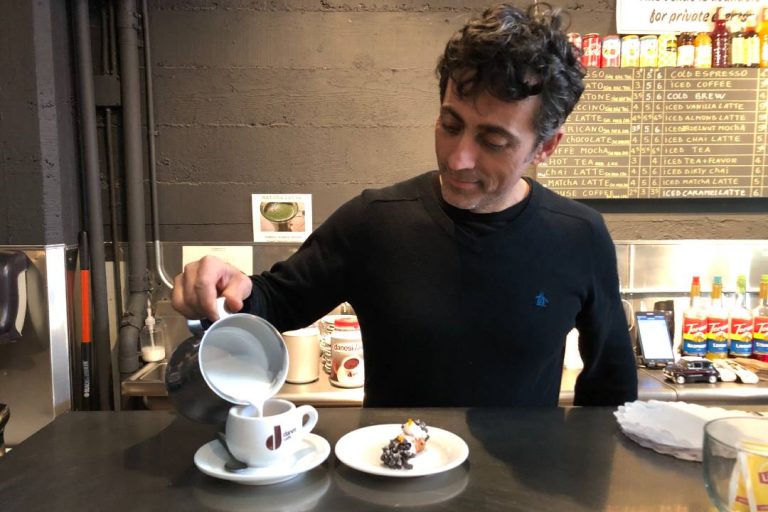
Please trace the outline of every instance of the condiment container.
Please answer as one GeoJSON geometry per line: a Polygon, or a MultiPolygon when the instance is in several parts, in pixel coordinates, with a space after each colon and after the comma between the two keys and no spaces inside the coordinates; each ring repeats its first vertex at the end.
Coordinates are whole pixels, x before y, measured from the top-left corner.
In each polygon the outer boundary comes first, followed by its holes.
{"type": "Polygon", "coordinates": [[[362,336],[356,316],[346,316],[335,320],[334,329],[331,335],[331,350],[332,360],[330,381],[334,386],[349,388],[361,387],[364,383],[364,364],[362,336]]]}
{"type": "Polygon", "coordinates": [[[140,337],[141,357],[144,362],[155,362],[164,360],[166,356],[165,343],[165,334],[164,323],[161,319],[156,319],[152,314],[150,305],[147,306],[147,315],[144,326],[140,332],[140,337]]]}

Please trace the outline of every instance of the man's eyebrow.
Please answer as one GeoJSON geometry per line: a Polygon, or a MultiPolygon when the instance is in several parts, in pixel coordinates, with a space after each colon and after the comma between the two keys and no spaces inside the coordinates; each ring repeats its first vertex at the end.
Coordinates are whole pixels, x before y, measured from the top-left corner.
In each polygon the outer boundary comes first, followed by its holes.
{"type": "Polygon", "coordinates": [[[440,109],[442,115],[443,114],[447,114],[458,120],[459,120],[463,121],[462,117],[451,107],[450,106],[442,105],[440,109]]]}
{"type": "MultiPolygon", "coordinates": [[[[484,133],[495,134],[502,136],[508,139],[512,145],[516,145],[520,143],[519,137],[501,126],[490,124],[482,124],[477,127],[484,133]]],[[[447,105],[442,105],[440,109],[441,113],[449,115],[459,121],[463,122],[463,118],[451,107],[447,105]]]]}
{"type": "Polygon", "coordinates": [[[520,139],[518,137],[504,128],[496,125],[482,124],[478,126],[481,130],[487,133],[497,134],[502,136],[508,139],[513,142],[517,143],[520,139]]]}

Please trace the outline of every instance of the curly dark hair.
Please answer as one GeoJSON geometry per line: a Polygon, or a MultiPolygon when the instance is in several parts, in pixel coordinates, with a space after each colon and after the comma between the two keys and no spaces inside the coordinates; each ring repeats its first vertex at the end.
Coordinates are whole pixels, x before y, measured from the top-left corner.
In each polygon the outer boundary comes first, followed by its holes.
{"type": "Polygon", "coordinates": [[[517,101],[533,95],[540,95],[541,105],[534,120],[539,142],[550,138],[564,122],[578,101],[584,89],[583,78],[586,72],[580,62],[580,53],[569,41],[564,31],[562,11],[544,3],[537,3],[523,10],[508,4],[499,4],[486,9],[480,17],[470,21],[452,36],[439,60],[436,71],[439,78],[440,98],[444,99],[449,78],[454,82],[459,97],[472,97],[486,92],[503,101],[517,101]]]}

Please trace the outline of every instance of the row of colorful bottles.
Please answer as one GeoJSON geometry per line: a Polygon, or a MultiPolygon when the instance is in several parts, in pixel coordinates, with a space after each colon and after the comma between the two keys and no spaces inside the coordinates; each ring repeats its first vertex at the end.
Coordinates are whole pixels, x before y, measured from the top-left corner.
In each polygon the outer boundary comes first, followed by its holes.
{"type": "Polygon", "coordinates": [[[714,276],[708,305],[701,296],[701,285],[699,276],[693,276],[691,287],[689,308],[683,313],[682,350],[683,355],[706,357],[710,359],[717,359],[729,357],[749,357],[768,362],[768,273],[761,276],[758,305],[750,310],[747,303],[746,276],[740,275],[737,279],[737,290],[731,307],[725,307],[722,291],[722,280],[720,276],[714,276]]]}
{"type": "MultiPolygon", "coordinates": [[[[738,16],[732,17],[728,20],[720,17],[719,7],[714,19],[714,28],[709,36],[711,49],[711,67],[768,67],[768,13],[768,8],[764,8],[759,26],[754,15],[750,15],[745,22],[738,16]]],[[[707,46],[706,33],[702,33],[704,39],[701,44],[707,46]]]]}
{"type": "Polygon", "coordinates": [[[756,14],[751,14],[744,20],[736,15],[727,20],[720,16],[720,7],[715,13],[712,32],[689,32],[639,36],[633,35],[618,36],[614,34],[603,37],[595,33],[587,34],[583,37],[577,33],[568,34],[572,44],[581,50],[582,65],[589,67],[694,67],[699,68],[752,67],[768,68],[768,6],[762,9],[759,23],[756,14]]]}

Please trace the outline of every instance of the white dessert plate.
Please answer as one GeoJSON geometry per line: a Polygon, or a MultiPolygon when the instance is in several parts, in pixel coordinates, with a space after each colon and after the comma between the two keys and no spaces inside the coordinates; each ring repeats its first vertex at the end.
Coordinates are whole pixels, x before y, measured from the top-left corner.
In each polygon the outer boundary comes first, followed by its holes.
{"type": "Polygon", "coordinates": [[[323,462],[328,456],[330,452],[330,445],[324,438],[310,433],[301,442],[295,452],[272,466],[266,467],[252,467],[236,472],[228,471],[224,466],[230,458],[223,445],[217,440],[213,440],[200,447],[195,454],[194,459],[195,465],[204,473],[210,476],[247,485],[268,485],[288,480],[314,468],[323,462]]]}
{"type": "Polygon", "coordinates": [[[388,444],[390,440],[401,433],[401,424],[380,424],[361,428],[345,434],[335,445],[335,455],[343,463],[352,468],[366,473],[384,476],[404,478],[436,474],[455,468],[466,460],[469,452],[467,444],[458,436],[448,431],[430,426],[428,427],[429,439],[424,450],[408,461],[413,465],[413,469],[394,469],[386,467],[381,461],[382,448],[388,444]]]}

